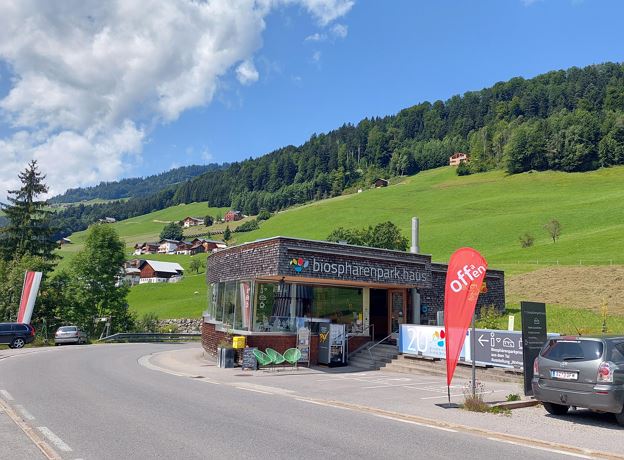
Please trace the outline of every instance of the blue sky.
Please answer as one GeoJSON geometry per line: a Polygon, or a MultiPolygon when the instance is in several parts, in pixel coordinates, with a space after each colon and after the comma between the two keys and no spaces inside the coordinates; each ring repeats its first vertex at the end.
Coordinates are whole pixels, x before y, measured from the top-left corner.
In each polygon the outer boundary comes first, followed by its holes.
{"type": "MultiPolygon", "coordinates": [[[[355,123],[365,117],[389,115],[421,101],[432,101],[486,87],[515,76],[531,77],[552,70],[623,59],[621,19],[624,15],[624,1],[538,0],[423,1],[323,0],[326,8],[320,13],[309,0],[283,4],[278,4],[255,16],[235,10],[220,13],[227,19],[251,18],[248,28],[233,34],[233,43],[240,53],[205,73],[210,84],[199,85],[208,95],[199,96],[174,85],[167,106],[154,108],[163,99],[152,96],[172,80],[165,72],[178,64],[183,75],[185,63],[167,54],[161,73],[146,71],[150,78],[121,92],[108,91],[115,75],[92,86],[81,104],[68,103],[77,91],[70,78],[59,79],[59,106],[30,109],[28,98],[40,97],[49,86],[43,85],[36,91],[38,80],[26,87],[23,76],[34,69],[54,83],[57,76],[30,58],[33,49],[18,43],[3,46],[0,34],[0,96],[4,120],[0,122],[0,156],[11,152],[16,171],[0,168],[0,185],[8,185],[30,153],[43,162],[52,178],[54,191],[114,178],[147,175],[187,164],[230,162],[261,155],[287,144],[301,145],[313,133],[327,132],[346,122],[355,123]],[[72,180],[53,168],[66,161],[85,173],[72,180]],[[251,76],[244,81],[237,72],[240,62],[250,62],[251,76]],[[102,112],[100,107],[115,99],[121,108],[102,112]],[[29,133],[29,139],[23,142],[14,135],[21,130],[29,133]],[[100,128],[100,119],[112,120],[106,128],[100,128]],[[22,97],[8,97],[17,87],[22,97]],[[92,97],[102,90],[102,97],[92,101],[92,97]],[[72,151],[71,161],[61,152],[72,151]],[[126,95],[131,103],[119,103],[126,95]]],[[[69,51],[49,58],[53,64],[94,60],[105,75],[107,64],[101,57],[69,51]]],[[[117,15],[104,11],[93,23],[121,21],[117,15]]],[[[41,23],[44,30],[63,12],[51,10],[41,23]]],[[[179,37],[179,50],[194,46],[191,37],[179,37]]],[[[159,57],[176,43],[164,42],[147,49],[162,47],[159,57]]],[[[132,80],[132,73],[123,67],[119,68],[125,79],[132,80]]],[[[84,81],[100,78],[99,74],[87,74],[84,81]]],[[[50,27],[51,38],[64,35],[50,27]]],[[[89,38],[89,29],[78,30],[89,38]]],[[[124,56],[110,56],[123,63],[124,56]]],[[[154,21],[155,31],[164,26],[154,21]]]]}
{"type": "Polygon", "coordinates": [[[521,1],[501,0],[471,2],[455,1],[370,1],[358,1],[341,22],[349,27],[346,38],[316,43],[304,39],[316,31],[310,18],[290,9],[278,11],[268,17],[263,47],[256,56],[260,78],[253,86],[241,87],[230,74],[218,96],[210,106],[189,111],[179,121],[157,129],[145,149],[146,156],[164,158],[167,165],[203,161],[202,153],[217,162],[232,161],[261,155],[288,144],[300,145],[313,133],[327,132],[345,122],[356,123],[363,118],[391,114],[421,101],[443,99],[472,90],[477,90],[516,76],[531,77],[550,70],[610,61],[622,61],[624,55],[621,20],[624,16],[624,2],[545,0],[527,4],[521,1]],[[321,54],[317,63],[313,58],[316,52],[321,54]]]}

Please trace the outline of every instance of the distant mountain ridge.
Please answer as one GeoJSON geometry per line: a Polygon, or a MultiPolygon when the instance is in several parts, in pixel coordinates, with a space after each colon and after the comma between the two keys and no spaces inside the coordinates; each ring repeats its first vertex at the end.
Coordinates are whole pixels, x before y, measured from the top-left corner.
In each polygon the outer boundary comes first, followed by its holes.
{"type": "Polygon", "coordinates": [[[298,146],[288,145],[261,156],[226,165],[147,196],[134,196],[126,201],[69,207],[55,214],[55,223],[62,236],[83,229],[105,216],[121,220],[184,203],[207,202],[213,207],[231,207],[253,216],[263,209],[274,212],[291,206],[368,188],[376,179],[410,175],[449,164],[449,157],[458,151],[468,154],[471,160],[457,168],[457,174],[464,175],[499,169],[514,174],[536,170],[580,172],[624,164],[624,63],[606,63],[549,72],[530,79],[517,77],[481,90],[454,96],[445,101],[424,102],[407,108],[394,115],[364,119],[355,125],[349,123],[326,133],[312,135],[308,141],[298,146]]]}
{"type": "Polygon", "coordinates": [[[107,200],[115,200],[127,198],[145,197],[159,192],[171,186],[190,180],[207,172],[219,170],[225,166],[215,164],[197,165],[184,166],[150,176],[124,179],[118,181],[102,182],[95,186],[69,189],[65,192],[50,199],[50,203],[74,203],[96,199],[107,200]]]}

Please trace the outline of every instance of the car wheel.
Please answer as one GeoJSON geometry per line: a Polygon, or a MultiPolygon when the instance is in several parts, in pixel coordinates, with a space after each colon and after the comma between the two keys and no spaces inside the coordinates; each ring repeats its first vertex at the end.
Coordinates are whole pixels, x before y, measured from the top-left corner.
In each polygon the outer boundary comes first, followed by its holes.
{"type": "Polygon", "coordinates": [[[24,347],[25,343],[24,339],[22,338],[14,338],[11,344],[11,348],[20,348],[24,347]]]}
{"type": "Polygon", "coordinates": [[[622,411],[618,413],[615,414],[616,419],[617,421],[620,425],[624,425],[624,406],[622,410],[622,411]]]}
{"type": "Polygon", "coordinates": [[[569,408],[569,406],[546,402],[543,402],[543,405],[547,412],[553,415],[564,415],[568,412],[569,408]]]}

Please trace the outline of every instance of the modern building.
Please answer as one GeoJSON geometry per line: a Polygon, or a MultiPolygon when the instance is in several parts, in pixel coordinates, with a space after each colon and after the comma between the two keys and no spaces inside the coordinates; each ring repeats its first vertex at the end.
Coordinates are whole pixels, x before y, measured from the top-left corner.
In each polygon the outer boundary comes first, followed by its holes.
{"type": "MultiPolygon", "coordinates": [[[[270,347],[280,351],[295,346],[297,318],[318,318],[345,325],[349,338],[349,349],[354,350],[372,339],[380,340],[394,334],[401,324],[437,324],[439,311],[443,311],[446,265],[432,263],[430,255],[284,237],[275,237],[227,248],[209,255],[207,262],[208,305],[202,326],[202,343],[208,353],[214,355],[218,344],[230,335],[245,335],[247,345],[262,348],[270,347]]],[[[482,290],[477,306],[494,305],[500,312],[505,308],[504,272],[487,269],[486,280],[487,289],[482,290]]],[[[317,362],[314,349],[319,339],[311,336],[311,363],[317,362]]]]}

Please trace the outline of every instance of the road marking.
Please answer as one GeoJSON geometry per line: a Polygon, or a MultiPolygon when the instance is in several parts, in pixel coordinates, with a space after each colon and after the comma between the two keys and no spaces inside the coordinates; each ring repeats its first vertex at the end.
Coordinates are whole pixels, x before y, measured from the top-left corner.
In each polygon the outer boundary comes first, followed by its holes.
{"type": "Polygon", "coordinates": [[[46,427],[37,427],[38,430],[51,442],[60,450],[66,452],[71,452],[72,450],[67,444],[50,430],[46,427]]]}
{"type": "Polygon", "coordinates": [[[10,393],[8,391],[4,390],[0,390],[0,393],[5,400],[10,401],[14,401],[14,399],[10,393]]]}
{"type": "Polygon", "coordinates": [[[235,386],[235,388],[242,390],[259,393],[270,395],[273,395],[273,393],[268,392],[260,390],[249,388],[235,386]]]}
{"type": "Polygon", "coordinates": [[[458,431],[452,429],[433,425],[400,418],[389,416],[378,414],[372,414],[378,417],[395,421],[403,423],[411,424],[443,431],[456,433],[458,431]]]}
{"type": "Polygon", "coordinates": [[[33,420],[36,418],[31,414],[21,405],[17,405],[15,406],[22,415],[28,420],[33,420]]]}
{"type": "Polygon", "coordinates": [[[539,446],[530,445],[512,441],[488,437],[487,439],[492,441],[504,443],[522,447],[559,454],[569,456],[580,458],[589,459],[593,459],[596,457],[593,457],[581,454],[550,448],[539,446]]]}

